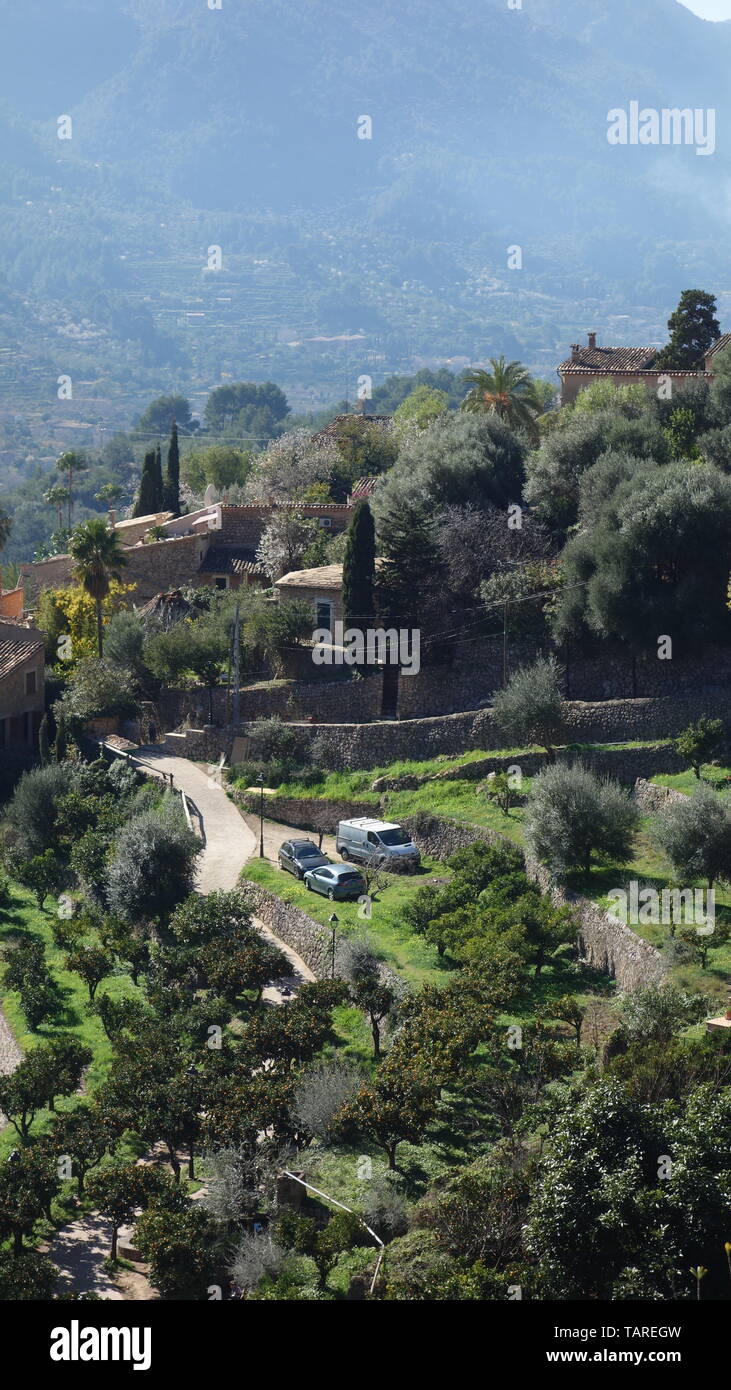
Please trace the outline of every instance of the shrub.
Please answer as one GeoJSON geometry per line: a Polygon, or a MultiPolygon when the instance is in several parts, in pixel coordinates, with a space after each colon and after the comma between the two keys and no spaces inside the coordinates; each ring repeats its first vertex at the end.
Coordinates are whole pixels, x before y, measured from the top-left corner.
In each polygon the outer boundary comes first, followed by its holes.
{"type": "Polygon", "coordinates": [[[696,723],[688,726],[672,743],[678,753],[692,768],[697,779],[700,779],[700,772],[702,764],[710,759],[718,749],[724,737],[724,726],[721,719],[712,719],[704,715],[696,723]]]}
{"type": "Polygon", "coordinates": [[[249,727],[249,734],[254,741],[259,757],[266,762],[279,761],[290,764],[300,755],[301,737],[297,729],[283,723],[279,717],[275,715],[256,719],[249,727]]]}
{"type": "Polygon", "coordinates": [[[668,857],[678,878],[687,880],[706,879],[710,888],[718,878],[731,882],[731,818],[727,804],[718,797],[710,787],[700,785],[693,796],[671,806],[656,820],[654,828],[654,840],[668,857]]]}
{"type": "Polygon", "coordinates": [[[638,809],[617,783],[597,777],[580,764],[573,766],[558,765],[547,768],[535,779],[529,799],[525,824],[526,841],[531,851],[555,873],[562,874],[573,868],[590,869],[592,856],[623,861],[630,857],[633,836],[639,817],[638,809]]]}
{"type": "Polygon", "coordinates": [[[544,747],[551,762],[554,757],[553,744],[564,736],[565,718],[560,688],[560,669],[554,657],[539,660],[529,667],[519,671],[512,677],[504,690],[495,695],[493,703],[493,714],[495,722],[511,741],[521,745],[534,743],[544,747]]]}
{"type": "Polygon", "coordinates": [[[130,820],[119,832],[114,843],[106,878],[106,896],[111,911],[125,921],[138,922],[166,917],[193,890],[195,863],[202,847],[195,835],[188,830],[179,801],[168,799],[160,811],[146,811],[130,820]]]}
{"type": "Polygon", "coordinates": [[[27,860],[43,853],[54,845],[54,837],[57,801],[69,791],[72,785],[73,771],[70,765],[49,764],[29,771],[22,776],[7,810],[6,817],[8,828],[8,845],[14,859],[27,860]]]}

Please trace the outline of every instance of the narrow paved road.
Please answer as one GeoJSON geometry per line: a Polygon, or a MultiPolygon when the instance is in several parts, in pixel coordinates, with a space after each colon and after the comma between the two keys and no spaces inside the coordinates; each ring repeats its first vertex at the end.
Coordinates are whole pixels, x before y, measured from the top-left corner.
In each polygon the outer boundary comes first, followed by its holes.
{"type": "Polygon", "coordinates": [[[255,839],[234,804],[230,801],[213,768],[210,775],[195,763],[171,754],[162,745],[139,749],[138,760],[144,770],[149,767],[174,779],[174,786],[186,793],[192,811],[197,812],[204,839],[204,851],[200,858],[197,886],[205,895],[217,889],[228,890],[236,887],[242,867],[256,851],[255,839]]]}
{"type": "MultiPolygon", "coordinates": [[[[137,757],[142,766],[173,777],[175,787],[185,792],[203,834],[204,848],[199,861],[197,887],[204,895],[217,889],[229,890],[237,886],[242,869],[249,859],[258,855],[258,840],[224,790],[213,767],[208,771],[191,761],[171,754],[161,744],[140,749],[137,757]]],[[[313,981],[315,976],[294,951],[276,938],[262,922],[254,918],[259,931],[281,949],[292,965],[292,974],[277,985],[268,987],[263,998],[275,1003],[282,1000],[280,984],[288,990],[296,989],[303,981],[313,981]]],[[[275,838],[278,845],[287,833],[286,827],[273,827],[271,842],[265,824],[265,848],[270,857],[275,838]]]]}

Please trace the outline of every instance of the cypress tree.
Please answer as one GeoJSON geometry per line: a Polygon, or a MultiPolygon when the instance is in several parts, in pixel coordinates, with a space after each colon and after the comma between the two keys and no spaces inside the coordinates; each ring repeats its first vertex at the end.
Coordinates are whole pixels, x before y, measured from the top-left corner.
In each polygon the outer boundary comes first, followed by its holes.
{"type": "Polygon", "coordinates": [[[155,512],[162,510],[164,502],[164,491],[161,449],[159,442],[155,449],[154,460],[154,490],[155,502],[152,510],[155,512]]]}
{"type": "Polygon", "coordinates": [[[372,622],[374,611],[375,543],[375,526],[368,501],[361,501],[356,506],[349,526],[344,553],[342,599],[346,624],[367,626],[372,622]]]}
{"type": "Polygon", "coordinates": [[[167,463],[164,496],[164,508],[176,516],[180,516],[180,494],[179,490],[180,478],[179,450],[177,424],[173,418],[167,458],[167,463]]]}
{"type": "Polygon", "coordinates": [[[133,517],[139,517],[151,515],[159,510],[158,501],[158,496],[156,492],[156,476],[155,451],[150,451],[145,455],[138,493],[133,512],[133,517]]]}
{"type": "Polygon", "coordinates": [[[68,744],[65,715],[60,714],[57,721],[56,737],[55,742],[55,758],[57,763],[64,762],[67,754],[68,744]]]}
{"type": "Polygon", "coordinates": [[[39,755],[42,766],[48,765],[50,759],[49,740],[49,723],[47,714],[44,714],[39,727],[38,739],[39,755]]]}

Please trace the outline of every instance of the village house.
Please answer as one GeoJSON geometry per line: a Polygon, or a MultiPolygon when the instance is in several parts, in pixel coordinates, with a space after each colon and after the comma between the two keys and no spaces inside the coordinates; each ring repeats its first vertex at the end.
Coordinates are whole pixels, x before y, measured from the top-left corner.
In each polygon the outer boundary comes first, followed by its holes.
{"type": "Polygon", "coordinates": [[[609,379],[618,386],[640,383],[655,391],[661,377],[681,385],[688,380],[714,380],[713,356],[731,343],[731,334],[725,334],[716,341],[693,370],[672,370],[656,368],[654,364],[659,351],[658,347],[610,347],[597,345],[597,334],[589,331],[587,345],[572,344],[571,356],[558,365],[557,372],[561,382],[560,405],[574,402],[580,392],[596,380],[609,379]]]}
{"type": "Polygon", "coordinates": [[[274,586],[279,600],[290,601],[305,601],[311,605],[313,617],[313,629],[325,629],[332,632],[334,622],[343,621],[342,591],[343,573],[343,564],[331,564],[312,568],[292,571],[282,576],[274,586]]]}
{"type": "Polygon", "coordinates": [[[44,636],[37,628],[2,619],[0,623],[0,752],[16,749],[29,749],[35,745],[45,703],[44,669],[45,665],[45,649],[44,636]]]}
{"type": "MultiPolygon", "coordinates": [[[[212,585],[219,589],[236,589],[249,583],[262,587],[269,582],[255,558],[259,541],[277,509],[269,504],[230,506],[224,503],[214,503],[196,512],[177,518],[165,513],[120,522],[112,521],[124,548],[126,563],[123,573],[124,583],[133,586],[132,602],[146,603],[157,594],[186,586],[212,585]]],[[[70,555],[61,555],[20,567],[26,607],[33,607],[42,589],[64,587],[71,585],[73,563],[70,555]]],[[[280,503],[317,522],[328,534],[337,535],[348,527],[352,511],[352,503],[280,503]]]]}

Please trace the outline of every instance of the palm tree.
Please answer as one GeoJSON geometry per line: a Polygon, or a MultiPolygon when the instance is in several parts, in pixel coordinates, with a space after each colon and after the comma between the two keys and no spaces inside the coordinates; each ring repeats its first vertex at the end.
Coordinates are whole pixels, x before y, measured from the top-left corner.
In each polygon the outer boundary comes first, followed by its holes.
{"type": "Polygon", "coordinates": [[[63,528],[63,505],[71,500],[71,494],[69,488],[65,485],[61,483],[55,483],[43,494],[43,500],[47,505],[55,507],[57,512],[57,529],[60,533],[63,528]]]}
{"type": "Polygon", "coordinates": [[[541,413],[542,405],[529,372],[517,361],[507,362],[503,355],[496,359],[490,359],[491,371],[479,368],[465,374],[464,379],[472,388],[462,403],[462,409],[477,412],[485,412],[497,414],[511,426],[524,428],[534,440],[537,436],[536,417],[541,413]]]}
{"type": "Polygon", "coordinates": [[[79,473],[87,470],[88,465],[83,456],[73,451],[67,451],[62,454],[57,461],[56,466],[57,470],[66,477],[68,490],[68,527],[71,528],[73,511],[73,489],[75,476],[79,473]]]}
{"type": "Polygon", "coordinates": [[[109,592],[112,578],[119,578],[119,571],[127,562],[121,548],[119,537],[115,531],[109,530],[105,521],[98,518],[79,524],[72,536],[69,549],[74,561],[73,576],[94,599],[96,607],[98,653],[100,659],[103,654],[102,604],[109,592]]]}
{"type": "Polygon", "coordinates": [[[122,487],[114,483],[106,483],[94,494],[96,500],[106,504],[109,510],[113,509],[114,505],[122,497],[123,493],[122,487]]]}

